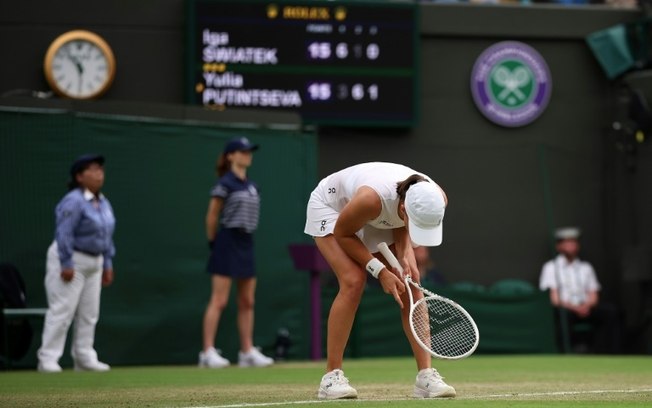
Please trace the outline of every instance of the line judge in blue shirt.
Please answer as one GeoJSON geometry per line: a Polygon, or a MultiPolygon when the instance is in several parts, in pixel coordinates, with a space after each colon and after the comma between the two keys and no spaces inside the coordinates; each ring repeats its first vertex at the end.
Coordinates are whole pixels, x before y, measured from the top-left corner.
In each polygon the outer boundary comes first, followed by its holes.
{"type": "Polygon", "coordinates": [[[114,274],[112,262],[115,252],[113,237],[116,221],[109,200],[100,192],[104,182],[104,156],[89,154],[78,157],[71,166],[70,173],[69,191],[56,206],[55,213],[56,223],[55,238],[47,253],[45,284],[48,303],[48,311],[45,318],[41,346],[38,352],[38,371],[50,373],[63,371],[58,362],[63,353],[68,330],[74,319],[71,353],[76,371],[109,371],[111,366],[100,361],[94,348],[95,327],[99,317],[101,287],[112,284],[114,274]]]}

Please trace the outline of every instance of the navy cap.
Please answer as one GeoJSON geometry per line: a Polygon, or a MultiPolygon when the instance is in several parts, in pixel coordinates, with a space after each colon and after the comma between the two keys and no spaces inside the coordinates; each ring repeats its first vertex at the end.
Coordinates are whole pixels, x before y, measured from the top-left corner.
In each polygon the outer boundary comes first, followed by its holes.
{"type": "Polygon", "coordinates": [[[239,138],[231,139],[226,145],[224,149],[224,154],[228,154],[237,151],[254,151],[258,149],[260,145],[253,144],[245,137],[241,137],[239,138]]]}
{"type": "Polygon", "coordinates": [[[81,172],[88,167],[89,164],[93,163],[97,163],[103,165],[106,159],[102,155],[94,154],[85,154],[78,157],[73,163],[70,169],[70,174],[74,179],[77,174],[81,172]]]}

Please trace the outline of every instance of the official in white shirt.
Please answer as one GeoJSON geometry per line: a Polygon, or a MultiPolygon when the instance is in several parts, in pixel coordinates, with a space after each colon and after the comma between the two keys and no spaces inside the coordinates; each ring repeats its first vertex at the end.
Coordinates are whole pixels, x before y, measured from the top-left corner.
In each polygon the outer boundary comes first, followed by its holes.
{"type": "Polygon", "coordinates": [[[601,288],[592,265],[578,258],[580,246],[579,241],[580,231],[576,228],[561,228],[555,232],[556,246],[558,253],[557,257],[545,263],[542,269],[540,280],[540,290],[550,290],[551,303],[555,306],[563,307],[571,311],[579,317],[588,317],[592,310],[599,302],[599,292],[601,288]]]}
{"type": "MultiPolygon", "coordinates": [[[[566,311],[566,322],[571,346],[577,351],[604,352],[616,353],[620,351],[620,326],[617,308],[600,300],[601,287],[593,267],[590,263],[579,258],[580,246],[579,240],[581,233],[580,229],[575,227],[566,227],[555,230],[556,248],[558,255],[544,264],[541,272],[539,286],[542,291],[549,290],[550,300],[552,305],[559,308],[560,312],[566,311]],[[577,322],[588,322],[595,329],[588,333],[575,333],[572,329],[577,322]]],[[[563,339],[559,338],[560,345],[563,345],[563,339]]],[[[560,319],[562,325],[565,319],[560,319]]]]}

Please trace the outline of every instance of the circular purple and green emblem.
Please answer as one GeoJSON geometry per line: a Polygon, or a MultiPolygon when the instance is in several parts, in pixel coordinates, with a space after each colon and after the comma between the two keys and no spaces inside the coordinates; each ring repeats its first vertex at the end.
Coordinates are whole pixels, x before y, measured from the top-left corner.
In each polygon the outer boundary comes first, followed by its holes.
{"type": "Polygon", "coordinates": [[[526,125],[532,122],[543,113],[548,103],[551,94],[552,84],[548,67],[545,61],[539,53],[531,47],[523,43],[514,41],[504,41],[493,45],[488,48],[479,56],[474,65],[471,76],[471,88],[474,102],[485,117],[497,124],[508,127],[517,127],[526,125]]]}

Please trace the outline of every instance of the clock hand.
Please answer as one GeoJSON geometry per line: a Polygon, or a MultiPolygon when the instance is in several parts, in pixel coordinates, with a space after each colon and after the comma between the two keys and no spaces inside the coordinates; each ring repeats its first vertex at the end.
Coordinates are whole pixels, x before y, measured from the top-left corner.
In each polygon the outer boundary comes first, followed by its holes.
{"type": "Polygon", "coordinates": [[[66,49],[67,53],[67,57],[70,59],[77,69],[77,71],[79,74],[80,76],[83,72],[83,66],[80,61],[76,56],[72,55],[69,49],[66,49]]]}
{"type": "Polygon", "coordinates": [[[84,70],[83,67],[83,66],[79,60],[76,60],[75,63],[76,66],[78,71],[79,75],[82,75],[84,70]]]}
{"type": "Polygon", "coordinates": [[[68,57],[74,65],[76,67],[78,75],[78,94],[81,94],[82,90],[82,77],[84,69],[78,57],[71,54],[70,49],[66,49],[68,57]]]}
{"type": "Polygon", "coordinates": [[[82,90],[82,74],[81,69],[79,73],[78,90],[78,92],[81,96],[82,90]]]}

